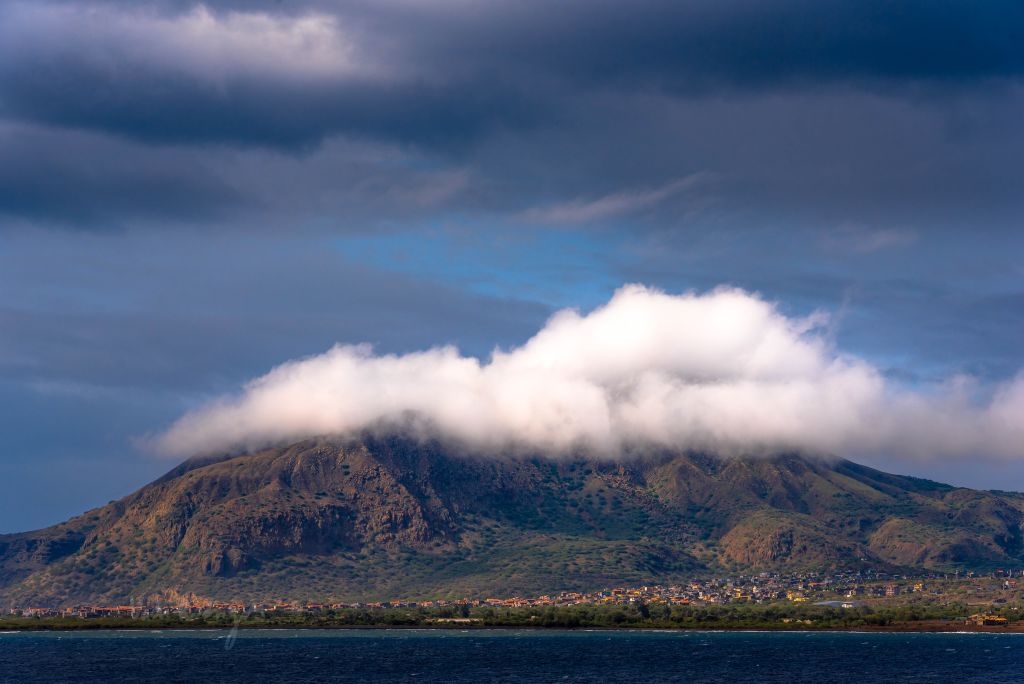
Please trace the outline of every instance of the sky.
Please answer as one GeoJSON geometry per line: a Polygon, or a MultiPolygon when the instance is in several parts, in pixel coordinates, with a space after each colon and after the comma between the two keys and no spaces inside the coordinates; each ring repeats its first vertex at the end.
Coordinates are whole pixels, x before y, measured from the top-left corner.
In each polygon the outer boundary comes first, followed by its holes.
{"type": "MultiPolygon", "coordinates": [[[[196,451],[304,434],[317,403],[286,426],[279,418],[296,390],[323,390],[329,406],[358,374],[437,353],[465,374],[470,398],[494,399],[512,370],[554,358],[557,379],[585,380],[618,400],[622,383],[656,370],[674,387],[754,387],[745,404],[760,417],[776,398],[760,385],[765,377],[820,386],[853,372],[865,394],[836,383],[836,412],[819,413],[821,394],[801,395],[792,418],[811,412],[796,432],[757,432],[759,445],[821,447],[881,468],[976,487],[1024,490],[1024,456],[1012,444],[1023,418],[1013,392],[1024,361],[1024,10],[1020,2],[774,0],[479,2],[473,0],[271,1],[10,0],[0,4],[0,462],[0,533],[42,527],[129,493],[196,451]],[[716,312],[725,300],[740,303],[747,330],[785,343],[768,367],[736,371],[737,356],[708,357],[719,370],[703,372],[686,341],[718,344],[695,311],[716,312]],[[605,356],[570,372],[585,330],[609,310],[625,310],[625,327],[597,328],[613,339],[636,319],[659,335],[630,338],[616,376],[604,374],[605,356]],[[240,429],[262,387],[270,387],[272,435],[240,429]],[[311,374],[313,385],[278,382],[287,369],[311,374]],[[637,350],[662,341],[676,354],[643,357],[637,350]],[[539,338],[561,340],[556,355],[538,352],[539,338]],[[887,415],[883,438],[864,436],[887,415]]],[[[388,376],[401,402],[373,405],[379,395],[359,385],[360,406],[378,406],[360,421],[416,407],[406,388],[423,377],[404,370],[388,376]]],[[[694,430],[674,433],[683,405],[650,430],[668,440],[691,440],[738,418],[698,411],[694,430]]],[[[602,430],[584,426],[571,434],[597,440],[638,428],[622,412],[641,395],[627,393],[602,430]]],[[[466,430],[535,428],[493,414],[471,414],[466,430]]],[[[524,392],[521,402],[547,396],[544,388],[524,392]]]]}

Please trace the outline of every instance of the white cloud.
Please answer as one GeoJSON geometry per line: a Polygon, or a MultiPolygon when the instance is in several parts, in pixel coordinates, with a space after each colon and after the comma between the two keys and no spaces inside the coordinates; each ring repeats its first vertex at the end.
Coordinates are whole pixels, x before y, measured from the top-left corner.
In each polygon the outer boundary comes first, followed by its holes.
{"type": "Polygon", "coordinates": [[[971,383],[961,378],[927,392],[894,385],[868,362],[834,351],[823,332],[828,317],[788,318],[772,304],[742,290],[722,288],[705,294],[671,295],[633,284],[620,289],[606,305],[585,315],[567,309],[558,313],[523,347],[495,352],[485,364],[448,346],[405,355],[375,355],[368,346],[337,346],[322,355],[287,363],[248,384],[239,396],[224,398],[183,417],[154,442],[165,453],[184,455],[248,448],[413,421],[484,450],[516,445],[558,454],[579,448],[610,455],[627,446],[650,444],[731,454],[754,454],[793,450],[843,455],[886,454],[903,457],[944,457],[955,456],[1024,457],[1024,375],[1004,385],[986,402],[977,403],[971,383]]]}
{"type": "Polygon", "coordinates": [[[824,246],[831,251],[864,255],[872,254],[882,251],[907,247],[917,242],[918,236],[916,232],[904,229],[879,229],[875,230],[854,224],[847,223],[840,226],[835,230],[825,234],[823,240],[824,246]]]}
{"type": "Polygon", "coordinates": [[[655,206],[672,197],[689,190],[710,179],[713,175],[706,173],[697,173],[674,180],[659,187],[608,194],[594,199],[575,199],[567,202],[530,210],[524,213],[524,218],[531,222],[547,224],[575,224],[602,220],[616,215],[638,211],[655,206]]]}

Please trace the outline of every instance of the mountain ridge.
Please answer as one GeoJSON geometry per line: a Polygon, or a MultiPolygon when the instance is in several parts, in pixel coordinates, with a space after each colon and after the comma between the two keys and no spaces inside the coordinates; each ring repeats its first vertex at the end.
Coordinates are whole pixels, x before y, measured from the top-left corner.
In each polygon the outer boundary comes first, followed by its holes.
{"type": "Polygon", "coordinates": [[[227,600],[298,598],[353,600],[454,597],[586,589],[628,582],[681,581],[698,574],[832,568],[938,569],[991,567],[1024,561],[1024,498],[1020,494],[979,491],[884,472],[841,459],[828,460],[790,454],[745,460],[663,450],[620,460],[456,453],[439,442],[391,437],[309,440],[285,447],[186,461],[130,495],[43,530],[0,536],[0,602],[56,604],[140,600],[170,592],[197,594],[227,600]]]}

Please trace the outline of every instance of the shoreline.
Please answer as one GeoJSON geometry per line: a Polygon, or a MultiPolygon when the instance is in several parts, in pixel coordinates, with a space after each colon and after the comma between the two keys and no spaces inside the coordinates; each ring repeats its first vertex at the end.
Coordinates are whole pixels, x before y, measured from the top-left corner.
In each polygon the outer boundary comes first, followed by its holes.
{"type": "Polygon", "coordinates": [[[50,625],[37,627],[0,625],[0,634],[62,632],[99,632],[103,631],[150,632],[197,631],[208,632],[237,630],[250,632],[267,631],[416,631],[458,632],[481,631],[584,632],[723,632],[772,633],[776,632],[809,633],[841,632],[850,633],[905,633],[1024,634],[1024,621],[1002,626],[988,626],[958,623],[940,620],[928,620],[886,625],[863,625],[850,627],[801,625],[767,625],[755,627],[691,626],[640,626],[618,627],[596,626],[486,625],[474,624],[408,625],[258,625],[251,624],[154,626],[140,625],[50,625]]]}

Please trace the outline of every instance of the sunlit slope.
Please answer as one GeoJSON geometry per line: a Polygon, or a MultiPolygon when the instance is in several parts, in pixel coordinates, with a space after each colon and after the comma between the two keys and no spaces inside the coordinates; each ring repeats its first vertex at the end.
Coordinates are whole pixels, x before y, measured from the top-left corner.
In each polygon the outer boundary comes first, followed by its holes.
{"type": "Polygon", "coordinates": [[[187,462],[134,494],[49,529],[0,537],[0,598],[20,604],[125,601],[176,590],[224,599],[356,599],[507,595],[681,579],[706,572],[890,566],[939,568],[1000,566],[1022,561],[1022,499],[1016,494],[982,492],[887,474],[845,461],[783,456],[767,459],[724,459],[681,453],[651,453],[623,460],[519,458],[453,454],[438,446],[396,438],[355,441],[311,441],[252,454],[187,462]]]}

